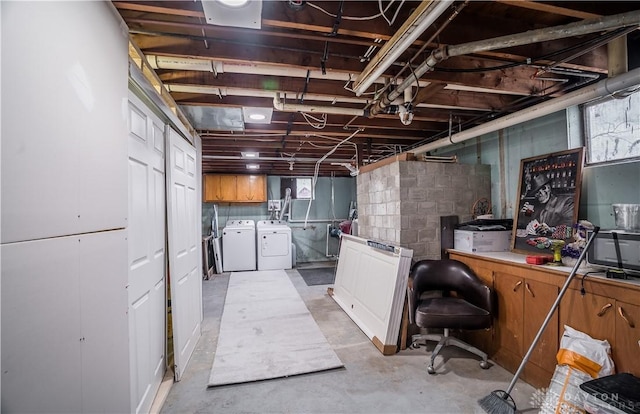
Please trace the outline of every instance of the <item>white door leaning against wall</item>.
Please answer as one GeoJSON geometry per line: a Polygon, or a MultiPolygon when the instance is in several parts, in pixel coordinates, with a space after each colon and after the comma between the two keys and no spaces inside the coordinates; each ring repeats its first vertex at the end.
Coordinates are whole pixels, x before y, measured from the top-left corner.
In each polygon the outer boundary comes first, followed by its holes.
{"type": "Polygon", "coordinates": [[[172,314],[175,369],[175,379],[179,381],[201,333],[202,306],[201,293],[202,288],[201,269],[201,243],[199,230],[200,218],[196,216],[199,199],[198,178],[196,172],[196,149],[171,128],[169,134],[169,156],[167,160],[168,239],[169,267],[172,314]]]}

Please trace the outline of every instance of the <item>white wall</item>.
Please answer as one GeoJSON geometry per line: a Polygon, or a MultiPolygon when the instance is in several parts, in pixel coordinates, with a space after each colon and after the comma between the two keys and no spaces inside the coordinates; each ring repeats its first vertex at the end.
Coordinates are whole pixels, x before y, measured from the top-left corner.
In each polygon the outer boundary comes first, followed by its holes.
{"type": "Polygon", "coordinates": [[[127,35],[109,2],[10,2],[2,1],[1,6],[2,68],[1,240],[2,270],[2,412],[130,412],[126,289],[127,227],[127,144],[126,113],[128,81],[127,35]]]}

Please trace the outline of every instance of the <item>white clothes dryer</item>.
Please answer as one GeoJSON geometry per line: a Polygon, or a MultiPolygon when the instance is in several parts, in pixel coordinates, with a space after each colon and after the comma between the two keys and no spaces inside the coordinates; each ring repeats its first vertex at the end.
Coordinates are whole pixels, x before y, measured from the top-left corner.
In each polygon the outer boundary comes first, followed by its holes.
{"type": "Polygon", "coordinates": [[[277,220],[262,220],[257,223],[256,229],[258,242],[257,243],[257,262],[258,270],[267,270],[288,269],[292,269],[292,245],[291,228],[287,225],[285,221],[277,220]]]}
{"type": "Polygon", "coordinates": [[[229,220],[223,230],[222,238],[223,268],[225,272],[240,271],[247,271],[256,270],[256,229],[254,220],[229,220]]]}

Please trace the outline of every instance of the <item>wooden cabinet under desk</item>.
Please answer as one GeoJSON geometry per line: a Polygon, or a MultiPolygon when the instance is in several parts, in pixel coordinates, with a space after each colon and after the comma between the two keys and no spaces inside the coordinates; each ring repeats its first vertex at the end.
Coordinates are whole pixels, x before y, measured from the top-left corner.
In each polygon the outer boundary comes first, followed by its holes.
{"type": "Polygon", "coordinates": [[[617,372],[629,372],[640,377],[640,304],[640,292],[628,287],[604,284],[600,283],[598,279],[587,279],[584,284],[585,295],[581,293],[580,288],[568,289],[560,305],[560,326],[568,325],[574,328],[587,333],[597,339],[606,339],[611,345],[613,358],[617,372]]]}
{"type": "MultiPolygon", "coordinates": [[[[496,328],[497,348],[493,358],[496,362],[510,369],[515,370],[529,348],[554,301],[558,293],[558,289],[555,285],[541,281],[525,275],[515,275],[516,272],[495,271],[494,286],[498,299],[498,311],[496,328]]],[[[556,362],[555,356],[558,348],[557,312],[549,322],[550,329],[546,329],[531,355],[523,377],[534,383],[541,381],[545,382],[546,377],[551,377],[555,368],[556,362]]]]}
{"type": "MultiPolygon", "coordinates": [[[[573,280],[539,341],[521,375],[522,379],[536,387],[548,387],[555,368],[556,358],[565,324],[588,334],[596,339],[605,339],[609,341],[617,372],[628,372],[640,376],[640,289],[640,281],[625,281],[609,279],[599,276],[590,275],[583,281],[583,275],[577,274],[573,280]],[[584,284],[585,296],[579,291],[584,284]]],[[[512,253],[484,253],[478,254],[449,250],[449,258],[465,262],[487,283],[495,289],[498,299],[498,313],[491,333],[468,335],[464,338],[489,353],[494,361],[512,372],[516,370],[548,313],[571,270],[567,267],[538,266],[526,264],[524,255],[512,253]]]]}
{"type": "Polygon", "coordinates": [[[205,174],[203,181],[204,192],[203,197],[203,202],[227,202],[234,203],[263,202],[267,202],[266,181],[266,175],[244,175],[222,174],[205,174]]]}

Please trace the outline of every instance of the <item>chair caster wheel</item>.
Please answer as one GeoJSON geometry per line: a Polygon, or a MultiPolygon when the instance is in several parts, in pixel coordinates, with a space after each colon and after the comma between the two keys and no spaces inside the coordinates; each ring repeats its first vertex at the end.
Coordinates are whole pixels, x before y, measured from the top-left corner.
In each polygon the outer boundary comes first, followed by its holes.
{"type": "Polygon", "coordinates": [[[431,365],[427,367],[427,370],[428,374],[432,375],[436,373],[436,372],[433,366],[431,366],[431,365]]]}
{"type": "Polygon", "coordinates": [[[480,367],[483,369],[488,369],[490,366],[488,362],[483,360],[483,361],[480,362],[480,367]]]}
{"type": "Polygon", "coordinates": [[[416,342],[412,342],[410,346],[411,349],[419,349],[421,345],[416,342]]]}

